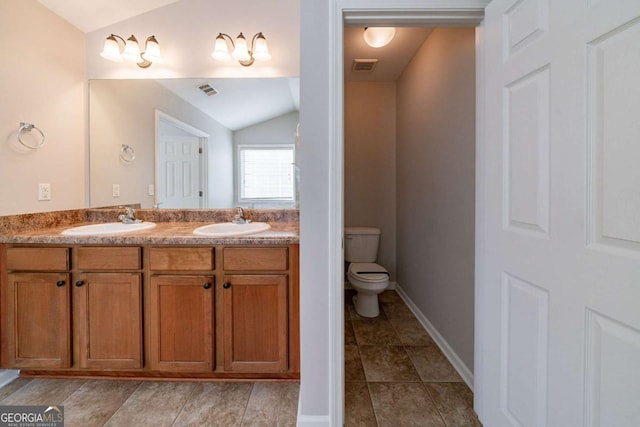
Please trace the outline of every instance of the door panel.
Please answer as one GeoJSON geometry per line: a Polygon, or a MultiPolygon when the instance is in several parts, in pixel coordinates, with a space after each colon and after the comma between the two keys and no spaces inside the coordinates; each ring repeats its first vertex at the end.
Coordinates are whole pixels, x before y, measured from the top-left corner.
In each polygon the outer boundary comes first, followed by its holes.
{"type": "Polygon", "coordinates": [[[640,426],[640,311],[640,221],[640,83],[640,3],[632,0],[597,1],[593,0],[495,0],[486,8],[484,66],[484,145],[479,155],[484,166],[480,193],[479,270],[477,378],[481,421],[490,426],[640,426]]]}
{"type": "Polygon", "coordinates": [[[200,194],[203,189],[201,184],[200,147],[200,138],[193,136],[162,136],[159,142],[158,153],[158,176],[157,180],[158,192],[158,202],[162,203],[162,208],[201,208],[203,198],[200,194]]]}

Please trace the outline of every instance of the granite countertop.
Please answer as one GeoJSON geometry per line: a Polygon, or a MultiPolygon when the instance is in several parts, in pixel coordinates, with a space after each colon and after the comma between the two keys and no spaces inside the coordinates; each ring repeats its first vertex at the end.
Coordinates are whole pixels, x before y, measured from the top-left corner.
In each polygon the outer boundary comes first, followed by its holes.
{"type": "Polygon", "coordinates": [[[195,228],[212,223],[227,222],[233,218],[235,210],[219,210],[197,211],[173,210],[160,211],[150,210],[138,210],[140,219],[157,223],[155,228],[122,234],[83,236],[67,236],[61,234],[63,230],[73,227],[95,223],[112,222],[122,210],[79,210],[0,217],[0,243],[25,244],[85,244],[108,245],[145,245],[149,244],[168,245],[209,245],[232,244],[268,245],[277,244],[299,244],[299,226],[297,210],[259,210],[251,211],[251,218],[255,221],[270,223],[271,229],[256,234],[224,237],[212,237],[196,235],[192,233],[195,228]]]}

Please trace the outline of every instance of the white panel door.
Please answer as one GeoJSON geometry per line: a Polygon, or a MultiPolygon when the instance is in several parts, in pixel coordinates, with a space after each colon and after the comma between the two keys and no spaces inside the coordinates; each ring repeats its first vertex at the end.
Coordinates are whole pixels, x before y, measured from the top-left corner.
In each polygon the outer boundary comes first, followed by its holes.
{"type": "Polygon", "coordinates": [[[486,46],[481,60],[484,64],[484,145],[478,153],[483,169],[479,178],[478,282],[478,350],[476,354],[477,409],[485,426],[579,426],[640,427],[640,0],[494,0],[488,5],[482,32],[486,46]]]}
{"type": "Polygon", "coordinates": [[[159,142],[157,158],[157,186],[158,192],[157,203],[160,203],[162,208],[201,208],[203,199],[201,192],[200,141],[198,137],[192,136],[162,136],[159,142]]]}

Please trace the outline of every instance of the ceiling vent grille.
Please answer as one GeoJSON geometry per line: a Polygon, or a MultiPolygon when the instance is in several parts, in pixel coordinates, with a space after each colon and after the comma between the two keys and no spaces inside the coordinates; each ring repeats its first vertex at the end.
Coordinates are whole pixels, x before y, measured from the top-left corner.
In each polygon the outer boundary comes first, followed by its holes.
{"type": "Polygon", "coordinates": [[[352,66],[352,72],[372,72],[376,65],[379,59],[354,59],[352,66]]]}
{"type": "Polygon", "coordinates": [[[205,95],[209,96],[213,96],[219,93],[220,92],[208,83],[203,83],[197,86],[205,95]]]}

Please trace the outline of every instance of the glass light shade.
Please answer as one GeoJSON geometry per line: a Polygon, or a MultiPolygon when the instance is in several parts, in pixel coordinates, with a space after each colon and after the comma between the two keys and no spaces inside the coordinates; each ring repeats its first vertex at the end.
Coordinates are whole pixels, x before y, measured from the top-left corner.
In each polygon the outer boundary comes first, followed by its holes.
{"type": "Polygon", "coordinates": [[[122,54],[123,59],[127,61],[132,62],[138,63],[143,61],[140,55],[140,49],[136,38],[133,35],[127,39],[124,52],[122,54]]]}
{"type": "Polygon", "coordinates": [[[146,40],[145,51],[142,55],[143,59],[150,62],[160,62],[162,58],[161,57],[159,44],[154,36],[151,36],[146,40]]]}
{"type": "Polygon", "coordinates": [[[241,32],[236,39],[235,44],[235,48],[232,54],[233,58],[239,61],[248,61],[252,58],[249,54],[246,39],[241,32]]]}
{"type": "Polygon", "coordinates": [[[265,37],[260,33],[256,39],[253,54],[253,58],[260,60],[270,60],[271,56],[269,52],[267,43],[265,37]]]}
{"type": "Polygon", "coordinates": [[[363,35],[365,42],[370,46],[376,48],[382,47],[387,45],[394,38],[396,30],[394,27],[369,27],[365,29],[363,35]]]}
{"type": "Polygon", "coordinates": [[[212,57],[217,60],[222,61],[228,61],[232,59],[229,53],[227,43],[221,33],[216,38],[213,52],[212,53],[212,57]]]}
{"type": "Polygon", "coordinates": [[[117,41],[115,37],[112,35],[105,40],[103,51],[99,54],[105,59],[116,62],[122,62],[123,60],[120,53],[120,49],[117,41]]]}

